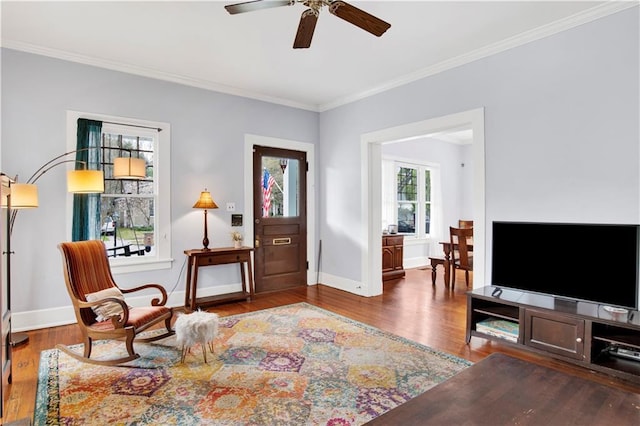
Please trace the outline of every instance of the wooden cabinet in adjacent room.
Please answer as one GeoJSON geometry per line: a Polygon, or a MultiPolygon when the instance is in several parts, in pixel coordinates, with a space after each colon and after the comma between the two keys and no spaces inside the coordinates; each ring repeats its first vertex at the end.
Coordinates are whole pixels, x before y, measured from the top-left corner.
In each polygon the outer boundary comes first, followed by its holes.
{"type": "Polygon", "coordinates": [[[395,236],[384,235],[382,238],[382,277],[383,281],[388,280],[402,278],[405,274],[403,267],[403,241],[404,237],[401,235],[393,235],[395,236]]]}

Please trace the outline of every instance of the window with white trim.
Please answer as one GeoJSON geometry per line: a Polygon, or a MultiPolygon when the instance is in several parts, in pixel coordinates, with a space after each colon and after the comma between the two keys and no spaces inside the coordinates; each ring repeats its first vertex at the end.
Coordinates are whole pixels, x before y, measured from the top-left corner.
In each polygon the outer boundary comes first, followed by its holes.
{"type": "Polygon", "coordinates": [[[102,122],[101,147],[101,167],[104,173],[105,183],[105,191],[100,196],[99,208],[100,220],[100,229],[91,233],[104,241],[112,268],[116,272],[129,272],[170,267],[171,242],[170,233],[170,169],[168,159],[170,148],[170,132],[168,124],[69,112],[68,117],[68,125],[76,128],[69,129],[71,136],[77,132],[77,118],[85,118],[102,122]],[[135,180],[114,179],[113,174],[114,158],[129,156],[146,160],[145,179],[135,180]]]}
{"type": "Polygon", "coordinates": [[[400,161],[386,160],[383,163],[383,229],[390,224],[397,224],[397,233],[420,238],[428,238],[434,230],[432,221],[434,208],[433,184],[433,174],[436,169],[431,166],[400,161]]]}

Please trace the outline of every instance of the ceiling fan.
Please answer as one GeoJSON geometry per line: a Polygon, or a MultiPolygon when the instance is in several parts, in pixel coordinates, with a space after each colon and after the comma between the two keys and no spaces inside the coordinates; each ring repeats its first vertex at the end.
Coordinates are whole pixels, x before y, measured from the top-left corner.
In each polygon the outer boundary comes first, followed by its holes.
{"type": "Polygon", "coordinates": [[[343,1],[321,0],[256,0],[225,6],[225,9],[231,14],[243,13],[268,8],[284,6],[290,6],[296,3],[301,3],[308,7],[302,14],[294,43],[293,48],[309,48],[312,40],[313,35],[321,7],[327,6],[332,14],[376,36],[380,37],[391,25],[384,21],[362,10],[343,1]]]}

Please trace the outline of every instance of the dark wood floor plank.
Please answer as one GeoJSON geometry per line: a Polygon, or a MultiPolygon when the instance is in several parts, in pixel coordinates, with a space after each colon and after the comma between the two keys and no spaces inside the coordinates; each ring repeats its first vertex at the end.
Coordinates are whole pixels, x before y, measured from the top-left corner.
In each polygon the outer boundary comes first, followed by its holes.
{"type": "MultiPolygon", "coordinates": [[[[504,353],[617,388],[640,393],[640,386],[569,364],[527,352],[506,343],[494,342],[474,337],[469,345],[465,344],[466,308],[466,291],[463,273],[459,273],[454,292],[445,288],[441,273],[434,288],[431,284],[431,270],[409,269],[403,279],[385,282],[383,295],[367,298],[321,285],[297,288],[281,292],[256,295],[255,300],[237,302],[216,306],[209,309],[223,316],[254,311],[293,303],[306,302],[454,355],[476,362],[495,352],[504,353]]],[[[13,379],[4,422],[33,416],[40,351],[55,347],[57,343],[70,344],[80,343],[81,338],[77,325],[67,325],[28,332],[30,339],[28,344],[14,348],[14,360],[13,379]]]]}

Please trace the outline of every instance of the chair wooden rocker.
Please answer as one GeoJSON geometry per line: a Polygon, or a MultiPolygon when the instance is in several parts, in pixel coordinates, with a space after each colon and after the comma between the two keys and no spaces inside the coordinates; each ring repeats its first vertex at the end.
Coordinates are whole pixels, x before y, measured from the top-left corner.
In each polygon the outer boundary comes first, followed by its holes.
{"type": "Polygon", "coordinates": [[[167,299],[166,290],[158,284],[147,284],[131,289],[120,289],[113,280],[104,243],[98,240],[67,242],[58,245],[63,257],[63,269],[67,290],[72,301],[77,321],[82,333],[85,353],[82,355],[61,344],[57,345],[58,349],[83,362],[104,365],[116,365],[139,358],[133,347],[133,342],[146,342],[158,340],[175,334],[171,327],[172,309],[165,306],[167,299]],[[124,339],[128,356],[112,359],[91,359],[92,341],[106,339],[124,339]],[[161,294],[161,298],[153,298],[149,307],[128,307],[122,294],[137,292],[146,289],[157,289],[161,294]],[[165,322],[166,332],[146,338],[135,338],[138,334],[161,321],[165,322]]]}

